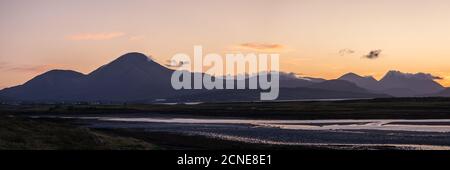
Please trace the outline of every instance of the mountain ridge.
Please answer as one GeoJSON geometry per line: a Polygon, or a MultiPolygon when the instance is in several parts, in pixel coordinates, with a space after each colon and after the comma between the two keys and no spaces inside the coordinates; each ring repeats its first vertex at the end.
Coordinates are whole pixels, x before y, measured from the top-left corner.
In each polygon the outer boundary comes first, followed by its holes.
{"type": "MultiPolygon", "coordinates": [[[[23,84],[14,87],[6,88],[0,91],[0,99],[4,98],[27,101],[116,101],[120,102],[139,101],[152,101],[179,98],[186,98],[195,100],[195,96],[200,96],[197,98],[207,98],[200,95],[209,96],[213,94],[220,94],[234,100],[240,100],[239,98],[223,94],[226,93],[234,94],[238,91],[217,90],[207,91],[209,90],[174,90],[171,85],[171,76],[174,71],[156,62],[144,54],[135,52],[131,52],[123,55],[87,74],[80,73],[72,70],[51,70],[37,76],[23,84]]],[[[371,76],[360,76],[354,73],[348,73],[334,80],[327,80],[319,78],[301,77],[293,73],[286,73],[280,72],[280,78],[281,98],[292,100],[298,99],[326,97],[341,98],[355,97],[364,98],[398,96],[405,96],[409,97],[410,93],[418,93],[410,96],[421,94],[413,90],[422,90],[428,94],[437,94],[445,88],[436,83],[430,74],[421,73],[413,74],[396,71],[389,71],[381,80],[377,80],[371,76]],[[389,85],[390,82],[395,82],[401,80],[405,83],[398,83],[402,86],[389,85]],[[417,86],[410,84],[419,82],[417,86]],[[431,90],[426,88],[430,85],[432,86],[431,90]],[[409,86],[415,88],[409,90],[409,86]]],[[[243,94],[252,94],[258,91],[246,90],[248,91],[239,91],[243,94]]],[[[243,98],[254,99],[256,96],[246,97],[241,95],[243,98]]],[[[244,81],[249,81],[252,77],[250,77],[244,81]]],[[[203,76],[207,76],[203,72],[203,76]]],[[[237,94],[234,96],[241,96],[237,94]]]]}
{"type": "Polygon", "coordinates": [[[439,91],[444,90],[444,87],[438,83],[434,81],[434,77],[430,74],[422,73],[421,72],[413,74],[411,73],[405,73],[394,70],[389,71],[378,81],[372,77],[363,77],[358,75],[354,73],[348,73],[340,77],[339,79],[349,81],[354,83],[359,86],[374,92],[385,93],[397,97],[410,97],[421,96],[421,95],[438,93],[439,91]]]}

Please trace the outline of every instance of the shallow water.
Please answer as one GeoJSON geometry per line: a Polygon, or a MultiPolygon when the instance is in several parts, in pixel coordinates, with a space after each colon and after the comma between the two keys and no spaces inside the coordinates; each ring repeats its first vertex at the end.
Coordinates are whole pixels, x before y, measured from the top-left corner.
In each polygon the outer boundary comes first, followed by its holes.
{"type": "Polygon", "coordinates": [[[204,124],[248,124],[256,126],[262,126],[276,128],[298,130],[378,130],[401,131],[430,132],[450,132],[450,119],[430,120],[353,120],[258,120],[236,119],[205,119],[183,118],[171,118],[167,119],[157,118],[111,118],[98,118],[99,120],[108,121],[135,122],[172,123],[204,124]],[[442,123],[440,125],[429,125],[436,122],[442,123]],[[410,124],[400,124],[402,123],[412,123],[410,124]]]}
{"type": "Polygon", "coordinates": [[[146,117],[123,117],[119,116],[99,117],[51,117],[56,118],[76,119],[89,128],[124,129],[140,129],[150,132],[165,132],[204,136],[226,140],[240,141],[250,143],[257,143],[281,145],[301,145],[341,147],[351,148],[354,147],[392,147],[404,149],[441,149],[450,150],[450,119],[432,120],[331,120],[267,120],[233,119],[197,118],[171,118],[146,115],[146,117]]]}

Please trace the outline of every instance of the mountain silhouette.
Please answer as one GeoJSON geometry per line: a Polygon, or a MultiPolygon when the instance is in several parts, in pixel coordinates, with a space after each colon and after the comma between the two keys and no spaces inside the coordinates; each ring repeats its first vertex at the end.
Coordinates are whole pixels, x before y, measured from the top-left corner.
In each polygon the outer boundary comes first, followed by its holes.
{"type": "Polygon", "coordinates": [[[21,100],[40,101],[127,101],[151,98],[165,98],[175,94],[175,90],[172,89],[170,80],[173,70],[168,69],[153,61],[143,54],[137,53],[128,53],[109,63],[86,75],[74,71],[66,70],[52,70],[36,77],[22,85],[2,90],[1,95],[21,100]]]}
{"type": "Polygon", "coordinates": [[[101,67],[89,74],[85,79],[83,89],[86,89],[81,92],[80,99],[85,100],[95,99],[96,100],[110,100],[115,101],[128,100],[132,100],[150,98],[166,97],[174,94],[174,90],[172,89],[170,81],[173,70],[166,68],[155,62],[143,54],[137,53],[129,53],[122,56],[108,64],[101,67]]]}
{"type": "MultiPolygon", "coordinates": [[[[377,94],[364,92],[358,93],[359,92],[339,91],[331,90],[315,88],[305,87],[299,87],[295,88],[280,88],[280,92],[277,100],[305,100],[328,99],[351,99],[374,98],[388,98],[392,96],[382,94],[377,94]]],[[[183,96],[175,98],[169,99],[166,101],[175,102],[225,102],[248,101],[256,101],[260,100],[260,94],[264,90],[214,90],[203,93],[197,93],[187,96],[183,96]]]]}
{"type": "MultiPolygon", "coordinates": [[[[92,102],[151,102],[162,101],[167,102],[174,101],[178,102],[195,101],[250,101],[259,100],[261,90],[204,90],[173,90],[171,83],[171,76],[174,71],[163,66],[141,53],[128,53],[86,75],[75,71],[67,70],[51,70],[32,79],[21,85],[0,90],[0,100],[28,101],[37,102],[85,101],[92,102]]],[[[390,71],[379,82],[372,77],[363,77],[353,73],[349,73],[335,80],[327,80],[319,78],[300,77],[292,73],[286,73],[280,72],[280,91],[279,100],[318,99],[368,98],[399,96],[416,96],[421,94],[448,95],[449,91],[434,81],[431,75],[422,73],[414,74],[403,73],[396,71],[390,71]]],[[[246,79],[234,81],[245,81],[248,88],[248,82],[258,77],[252,76],[246,79]]],[[[219,79],[224,77],[215,77],[202,73],[190,73],[191,75],[198,74],[219,79]]]]}
{"type": "MultiPolygon", "coordinates": [[[[411,91],[403,95],[406,97],[422,95],[427,94],[432,94],[444,90],[444,87],[438,83],[434,81],[431,75],[423,73],[409,74],[411,73],[403,73],[399,71],[390,71],[379,81],[382,90],[385,91],[401,90],[404,92],[411,91]]],[[[402,97],[404,96],[399,96],[402,97]]]]}
{"type": "Polygon", "coordinates": [[[445,89],[434,95],[434,96],[445,97],[450,97],[450,88],[447,88],[445,89]]]}
{"type": "Polygon", "coordinates": [[[374,78],[372,76],[368,76],[364,77],[356,74],[354,73],[348,73],[337,79],[348,81],[354,83],[358,86],[369,90],[375,91],[379,91],[381,87],[380,86],[379,82],[374,78]]]}
{"type": "Polygon", "coordinates": [[[325,80],[320,79],[316,78],[300,77],[299,77],[293,73],[286,73],[280,72],[279,77],[280,75],[279,81],[280,79],[280,87],[293,88],[300,87],[304,87],[312,85],[318,82],[325,81],[325,80]]]}
{"type": "Polygon", "coordinates": [[[355,83],[355,84],[372,92],[382,93],[397,97],[408,97],[421,96],[429,94],[433,94],[443,90],[445,88],[437,82],[435,82],[433,76],[429,74],[421,73],[412,74],[410,73],[403,73],[399,71],[390,71],[379,81],[378,81],[372,77],[363,77],[358,75],[354,73],[349,73],[344,75],[339,78],[340,80],[344,80],[355,83]]]}
{"type": "Polygon", "coordinates": [[[84,76],[84,74],[69,70],[51,70],[30,80],[24,84],[11,88],[7,88],[1,91],[2,96],[6,96],[9,98],[24,100],[49,100],[56,99],[67,100],[67,94],[72,94],[73,90],[74,89],[79,87],[84,76]]]}
{"type": "Polygon", "coordinates": [[[364,93],[370,93],[369,91],[356,85],[357,84],[348,81],[342,80],[330,80],[326,81],[314,84],[310,86],[307,87],[317,89],[330,90],[344,92],[364,93]]]}

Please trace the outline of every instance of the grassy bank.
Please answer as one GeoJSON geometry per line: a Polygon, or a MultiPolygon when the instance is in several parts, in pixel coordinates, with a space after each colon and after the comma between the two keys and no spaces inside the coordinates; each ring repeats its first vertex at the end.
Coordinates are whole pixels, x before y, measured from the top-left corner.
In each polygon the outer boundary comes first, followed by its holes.
{"type": "Polygon", "coordinates": [[[83,104],[79,105],[59,104],[52,104],[44,105],[42,104],[10,106],[12,105],[0,105],[0,110],[13,113],[30,115],[35,114],[71,114],[75,115],[98,114],[102,115],[111,114],[153,113],[171,116],[196,116],[219,117],[233,117],[259,119],[296,119],[300,120],[305,119],[450,119],[450,98],[394,98],[390,99],[355,100],[349,101],[316,101],[312,102],[308,101],[278,102],[249,102],[227,103],[206,103],[194,105],[179,104],[175,105],[153,104],[127,104],[105,105],[93,105],[83,104]]]}
{"type": "Polygon", "coordinates": [[[0,118],[0,150],[82,150],[126,150],[131,149],[136,150],[160,149],[156,146],[141,140],[129,137],[122,137],[75,126],[61,122],[53,122],[42,120],[33,120],[1,115],[0,118]]]}

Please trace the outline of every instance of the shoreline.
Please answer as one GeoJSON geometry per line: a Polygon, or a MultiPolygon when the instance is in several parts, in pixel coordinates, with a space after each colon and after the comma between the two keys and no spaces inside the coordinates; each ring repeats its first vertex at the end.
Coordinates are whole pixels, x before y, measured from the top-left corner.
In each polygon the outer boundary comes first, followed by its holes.
{"type": "Polygon", "coordinates": [[[121,130],[115,129],[95,129],[105,133],[109,133],[125,137],[131,137],[151,143],[155,144],[163,148],[163,150],[450,150],[450,146],[428,145],[395,144],[344,144],[322,143],[299,143],[283,144],[275,142],[247,142],[224,137],[210,137],[202,135],[185,134],[169,132],[151,132],[134,129],[121,130]]]}
{"type": "MultiPolygon", "coordinates": [[[[231,143],[225,149],[236,149],[236,144],[248,146],[241,149],[263,148],[270,149],[314,149],[349,150],[411,150],[450,150],[450,132],[403,131],[387,130],[353,129],[346,130],[328,129],[294,129],[265,126],[251,124],[195,123],[145,122],[132,122],[118,121],[96,120],[82,120],[78,123],[84,124],[83,126],[95,129],[118,131],[125,131],[137,133],[139,138],[145,138],[145,136],[160,135],[169,135],[182,141],[186,138],[203,139],[186,145],[188,146],[196,145],[196,143],[204,143],[200,146],[209,145],[213,145],[207,149],[223,149],[225,148],[215,143],[231,143]]],[[[178,143],[172,140],[173,145],[179,146],[183,146],[187,143],[178,143]]],[[[162,140],[157,137],[151,140],[162,140]]]]}

